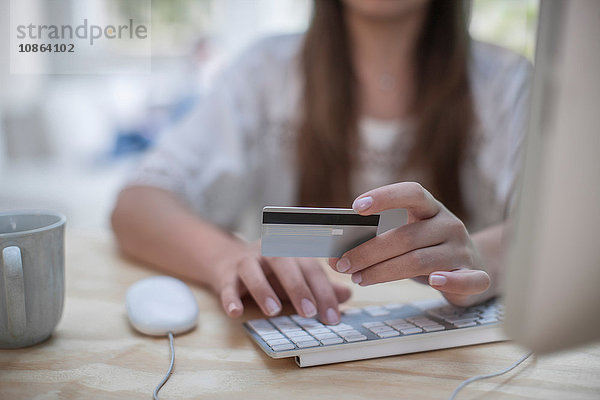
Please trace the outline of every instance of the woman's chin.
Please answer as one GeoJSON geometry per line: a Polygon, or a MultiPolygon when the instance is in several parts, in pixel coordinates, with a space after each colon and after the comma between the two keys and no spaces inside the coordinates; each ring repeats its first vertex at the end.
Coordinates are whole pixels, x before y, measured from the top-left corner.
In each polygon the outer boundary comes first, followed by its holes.
{"type": "Polygon", "coordinates": [[[344,6],[346,7],[356,14],[366,18],[386,20],[402,18],[418,10],[421,10],[429,4],[430,0],[404,0],[400,1],[396,0],[371,0],[367,1],[361,0],[343,0],[344,6]]]}

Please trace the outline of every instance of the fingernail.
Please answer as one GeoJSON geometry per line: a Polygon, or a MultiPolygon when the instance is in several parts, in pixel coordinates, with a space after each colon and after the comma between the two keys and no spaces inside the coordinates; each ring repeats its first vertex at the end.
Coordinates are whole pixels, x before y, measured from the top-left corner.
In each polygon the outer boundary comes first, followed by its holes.
{"type": "Polygon", "coordinates": [[[227,310],[228,314],[230,314],[240,309],[236,304],[232,302],[232,303],[229,304],[227,310]]]}
{"type": "Polygon", "coordinates": [[[358,284],[362,282],[362,276],[361,272],[357,272],[353,274],[351,278],[352,282],[358,284]]]}
{"type": "Polygon", "coordinates": [[[333,308],[329,308],[326,312],[326,318],[329,324],[338,324],[339,322],[339,318],[338,314],[333,308]]]}
{"type": "Polygon", "coordinates": [[[340,272],[345,272],[349,270],[351,266],[350,263],[350,262],[345,256],[338,261],[336,265],[336,269],[340,272]]]}
{"type": "Polygon", "coordinates": [[[359,212],[364,211],[371,207],[373,203],[373,198],[369,196],[358,199],[356,200],[355,200],[352,206],[354,210],[359,212]]]}
{"type": "Polygon", "coordinates": [[[281,307],[277,304],[273,298],[269,297],[268,297],[265,302],[265,307],[267,310],[269,316],[273,316],[281,311],[281,307]]]}
{"type": "Polygon", "coordinates": [[[432,286],[442,286],[446,284],[447,280],[447,278],[445,276],[441,275],[437,275],[431,274],[429,277],[429,284],[432,286]]]}
{"type": "Polygon", "coordinates": [[[314,304],[309,300],[305,298],[301,300],[301,307],[305,316],[309,318],[313,317],[317,314],[317,310],[314,304]]]}

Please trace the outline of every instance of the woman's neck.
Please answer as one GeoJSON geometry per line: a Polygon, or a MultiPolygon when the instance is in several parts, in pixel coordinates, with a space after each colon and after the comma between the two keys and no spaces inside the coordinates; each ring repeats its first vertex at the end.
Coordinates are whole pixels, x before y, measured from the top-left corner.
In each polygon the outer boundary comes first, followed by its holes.
{"type": "Polygon", "coordinates": [[[348,6],[345,10],[345,16],[351,47],[353,62],[359,85],[359,105],[362,113],[376,118],[391,119],[396,119],[405,115],[408,110],[412,95],[414,81],[413,60],[414,50],[424,21],[427,7],[419,8],[399,17],[386,19],[365,17],[354,12],[348,6]]]}

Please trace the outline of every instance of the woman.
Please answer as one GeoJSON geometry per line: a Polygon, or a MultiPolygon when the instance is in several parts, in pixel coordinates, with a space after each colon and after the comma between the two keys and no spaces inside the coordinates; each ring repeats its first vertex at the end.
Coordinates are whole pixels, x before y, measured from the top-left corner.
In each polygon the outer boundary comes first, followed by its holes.
{"type": "Polygon", "coordinates": [[[349,299],[350,290],[329,281],[316,259],[261,258],[258,244],[248,244],[227,232],[237,229],[245,215],[253,227],[260,226],[257,214],[264,205],[347,206],[359,194],[380,186],[356,199],[353,207],[363,214],[399,207],[408,208],[411,222],[352,250],[331,265],[361,285],[411,277],[429,283],[456,304],[470,304],[496,294],[502,228],[505,206],[514,175],[516,155],[523,126],[528,63],[511,53],[482,43],[469,42],[462,2],[435,0],[387,1],[315,1],[313,19],[306,35],[272,38],[257,45],[234,64],[183,125],[163,138],[120,195],[111,220],[121,248],[127,253],[166,272],[209,286],[220,298],[226,314],[236,318],[243,313],[242,295],[248,292],[267,316],[281,312],[281,298],[288,297],[299,314],[306,317],[318,316],[327,324],[339,323],[338,303],[349,299]]]}

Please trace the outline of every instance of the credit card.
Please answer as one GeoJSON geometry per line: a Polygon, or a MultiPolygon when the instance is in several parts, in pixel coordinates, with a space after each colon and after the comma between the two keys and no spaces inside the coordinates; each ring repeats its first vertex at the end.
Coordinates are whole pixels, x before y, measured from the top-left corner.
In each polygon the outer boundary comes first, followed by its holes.
{"type": "Polygon", "coordinates": [[[326,208],[287,207],[268,206],[263,208],[262,234],[261,241],[262,255],[274,257],[339,257],[347,251],[372,238],[386,230],[390,229],[390,221],[396,226],[406,223],[406,215],[405,210],[389,210],[401,212],[399,218],[395,217],[392,222],[388,217],[388,224],[382,222],[382,215],[386,213],[364,216],[357,214],[353,209],[326,208]],[[387,227],[382,229],[383,224],[387,227]]]}

